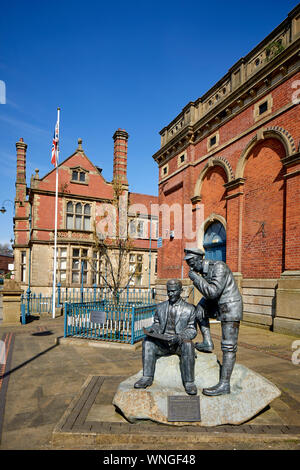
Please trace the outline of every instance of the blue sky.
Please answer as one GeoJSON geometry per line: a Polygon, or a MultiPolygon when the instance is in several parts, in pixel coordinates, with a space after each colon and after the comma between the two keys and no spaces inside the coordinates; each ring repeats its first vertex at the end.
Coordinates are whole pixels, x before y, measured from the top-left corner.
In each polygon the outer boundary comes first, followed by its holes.
{"type": "MultiPolygon", "coordinates": [[[[35,168],[39,168],[41,177],[53,168],[50,163],[51,145],[58,105],[61,109],[60,146],[60,162],[76,150],[78,137],[83,139],[83,147],[88,157],[98,166],[103,167],[103,175],[109,182],[112,178],[113,134],[117,128],[125,128],[130,135],[128,145],[128,177],[131,191],[157,195],[158,170],[152,156],[160,147],[159,131],[173,119],[187,103],[200,97],[221,78],[235,62],[245,55],[276,27],[299,2],[290,0],[240,1],[219,1],[203,2],[194,0],[127,1],[29,0],[2,3],[0,23],[0,79],[6,83],[6,104],[0,104],[0,158],[1,162],[0,201],[14,200],[16,163],[15,143],[21,136],[28,145],[27,158],[27,183],[35,168]]],[[[1,227],[0,243],[8,242],[13,234],[13,203],[6,201],[7,214],[0,214],[1,227]]]]}

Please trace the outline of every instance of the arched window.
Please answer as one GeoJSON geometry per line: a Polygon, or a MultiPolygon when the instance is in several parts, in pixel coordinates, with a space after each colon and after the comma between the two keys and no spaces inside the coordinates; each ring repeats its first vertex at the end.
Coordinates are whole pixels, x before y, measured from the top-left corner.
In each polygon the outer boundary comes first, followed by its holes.
{"type": "Polygon", "coordinates": [[[209,225],[205,232],[203,246],[205,250],[205,257],[206,259],[226,261],[226,232],[224,227],[221,222],[217,221],[209,225]]]}

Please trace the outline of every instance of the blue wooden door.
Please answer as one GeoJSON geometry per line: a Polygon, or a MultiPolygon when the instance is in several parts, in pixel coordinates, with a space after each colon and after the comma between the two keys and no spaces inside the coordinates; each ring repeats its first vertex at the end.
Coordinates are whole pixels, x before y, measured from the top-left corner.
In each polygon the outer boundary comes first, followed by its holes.
{"type": "Polygon", "coordinates": [[[205,232],[203,246],[205,250],[205,258],[213,260],[220,260],[226,262],[226,232],[224,226],[219,222],[213,222],[207,229],[205,232]]]}

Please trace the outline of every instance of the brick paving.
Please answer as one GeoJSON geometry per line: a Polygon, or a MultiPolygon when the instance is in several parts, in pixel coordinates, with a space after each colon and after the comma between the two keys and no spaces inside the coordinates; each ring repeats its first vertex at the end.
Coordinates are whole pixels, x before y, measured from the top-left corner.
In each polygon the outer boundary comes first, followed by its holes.
{"type": "MultiPolygon", "coordinates": [[[[155,423],[139,422],[134,425],[123,422],[117,423],[88,419],[89,413],[95,401],[97,396],[101,395],[101,389],[107,377],[93,376],[87,382],[83,388],[76,401],[72,403],[68,410],[64,415],[54,432],[55,442],[66,442],[71,443],[76,440],[77,446],[79,442],[85,442],[88,437],[92,437],[95,445],[97,442],[97,434],[103,438],[104,433],[106,435],[105,440],[106,444],[111,444],[116,441],[121,434],[125,434],[130,442],[140,443],[142,433],[147,437],[163,433],[164,442],[171,439],[181,440],[183,444],[186,439],[186,433],[189,432],[189,440],[193,439],[196,443],[199,438],[201,442],[201,434],[210,435],[212,438],[224,433],[228,435],[237,434],[247,434],[258,439],[276,436],[283,439],[287,436],[292,440],[293,438],[298,439],[300,435],[300,426],[289,426],[281,424],[257,424],[228,425],[224,425],[216,427],[197,427],[193,426],[173,427],[163,425],[155,423]]],[[[115,385],[126,379],[126,376],[119,376],[115,385]]]]}
{"type": "MultiPolygon", "coordinates": [[[[2,383],[6,382],[5,394],[1,393],[2,423],[1,450],[20,449],[188,449],[300,449],[300,366],[292,363],[292,343],[296,338],[244,325],[241,326],[237,362],[261,374],[278,386],[282,393],[268,408],[243,425],[208,428],[189,426],[177,427],[146,422],[131,424],[115,413],[111,400],[117,385],[125,378],[138,372],[142,365],[141,350],[112,348],[92,347],[87,344],[63,341],[63,318],[44,317],[29,324],[5,328],[0,326],[2,337],[11,338],[11,346],[7,351],[10,355],[10,364],[6,363],[5,371],[1,370],[2,383]]],[[[221,359],[220,340],[220,324],[212,324],[216,355],[221,359]]]]}

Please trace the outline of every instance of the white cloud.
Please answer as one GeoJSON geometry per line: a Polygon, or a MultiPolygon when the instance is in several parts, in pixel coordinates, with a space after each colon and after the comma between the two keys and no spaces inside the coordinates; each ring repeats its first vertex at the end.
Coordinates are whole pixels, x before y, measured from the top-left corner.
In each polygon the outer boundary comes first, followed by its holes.
{"type": "Polygon", "coordinates": [[[39,127],[20,120],[3,115],[0,115],[0,120],[14,127],[22,128],[22,130],[35,134],[39,133],[46,136],[50,136],[51,133],[48,131],[39,127]]]}

